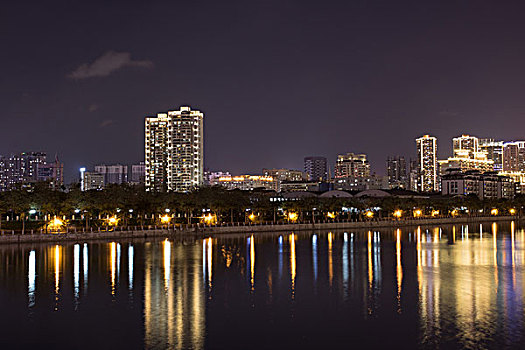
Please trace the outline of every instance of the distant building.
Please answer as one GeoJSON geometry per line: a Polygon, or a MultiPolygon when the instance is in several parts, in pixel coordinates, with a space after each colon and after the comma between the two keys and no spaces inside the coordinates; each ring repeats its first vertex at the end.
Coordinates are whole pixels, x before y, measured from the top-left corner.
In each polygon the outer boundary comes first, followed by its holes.
{"type": "Polygon", "coordinates": [[[503,146],[503,163],[502,167],[504,172],[525,172],[525,141],[517,141],[513,142],[505,142],[503,146]]]}
{"type": "Polygon", "coordinates": [[[56,159],[54,163],[47,163],[47,156],[45,152],[24,152],[6,157],[0,157],[0,190],[9,190],[14,188],[19,185],[29,185],[39,181],[51,181],[50,184],[53,188],[63,185],[63,164],[56,159]]]}
{"type": "Polygon", "coordinates": [[[419,190],[419,172],[418,159],[413,159],[411,158],[409,162],[409,172],[408,177],[409,185],[408,189],[412,191],[418,192],[419,190]]]}
{"type": "Polygon", "coordinates": [[[366,178],[370,176],[370,166],[366,154],[360,154],[349,153],[345,154],[338,155],[335,168],[335,178],[343,178],[347,177],[362,178],[366,178]]]}
{"type": "Polygon", "coordinates": [[[183,106],[179,110],[160,113],[155,117],[145,117],[145,183],[147,191],[162,191],[187,192],[203,185],[204,146],[203,141],[203,122],[204,114],[197,110],[193,110],[189,107],[183,106]]]}
{"type": "Polygon", "coordinates": [[[492,160],[493,164],[493,171],[503,171],[503,149],[504,141],[496,141],[493,139],[479,139],[479,147],[480,151],[486,153],[487,159],[492,160]]]}
{"type": "Polygon", "coordinates": [[[224,171],[205,171],[204,174],[204,185],[209,186],[217,185],[218,183],[219,178],[224,177],[226,178],[231,176],[230,172],[224,171]]]}
{"type": "Polygon", "coordinates": [[[80,168],[80,179],[81,191],[102,190],[105,186],[104,178],[106,177],[102,174],[95,172],[89,172],[84,168],[80,168]]]}
{"type": "Polygon", "coordinates": [[[421,137],[416,139],[417,152],[418,158],[418,189],[423,192],[434,192],[439,190],[438,173],[437,150],[437,138],[427,135],[421,137]]]}
{"type": "Polygon", "coordinates": [[[126,165],[114,164],[116,165],[96,165],[94,168],[96,173],[104,175],[104,185],[111,184],[123,184],[128,182],[128,166],[126,165]]]}
{"type": "Polygon", "coordinates": [[[244,190],[252,190],[261,188],[267,190],[278,191],[278,181],[272,177],[265,176],[251,175],[246,175],[234,176],[229,175],[223,176],[213,180],[210,184],[212,186],[218,185],[224,187],[229,190],[237,189],[244,190]]]}
{"type": "Polygon", "coordinates": [[[483,173],[475,170],[465,171],[458,169],[449,169],[441,178],[442,183],[441,186],[443,195],[475,195],[481,199],[510,199],[514,197],[515,191],[515,185],[511,178],[504,176],[500,176],[495,172],[487,172],[483,173]]]}
{"type": "Polygon", "coordinates": [[[453,138],[453,157],[450,157],[446,160],[439,160],[440,170],[440,174],[444,173],[449,169],[461,169],[462,171],[475,170],[483,172],[494,171],[494,161],[488,159],[486,151],[481,151],[479,147],[479,140],[477,137],[468,135],[463,135],[459,137],[453,138]]]}
{"type": "Polygon", "coordinates": [[[145,180],[145,163],[143,162],[138,163],[140,164],[135,164],[131,165],[131,173],[129,177],[128,178],[130,183],[136,185],[140,184],[144,184],[145,180]]]}
{"type": "Polygon", "coordinates": [[[360,191],[376,189],[388,189],[388,176],[378,176],[374,174],[366,177],[354,177],[354,176],[334,178],[333,190],[350,191],[360,191]]]}
{"type": "Polygon", "coordinates": [[[409,186],[409,180],[407,174],[407,166],[405,158],[401,156],[392,156],[387,158],[387,172],[388,182],[389,188],[396,188],[407,189],[409,186]]]}
{"type": "Polygon", "coordinates": [[[308,176],[310,180],[319,181],[328,181],[327,161],[326,157],[312,156],[304,158],[304,171],[308,176]]]}
{"type": "Polygon", "coordinates": [[[280,185],[285,182],[302,182],[308,180],[308,175],[300,170],[282,169],[262,169],[263,176],[267,177],[271,177],[277,180],[278,184],[277,191],[281,191],[280,185]]]}

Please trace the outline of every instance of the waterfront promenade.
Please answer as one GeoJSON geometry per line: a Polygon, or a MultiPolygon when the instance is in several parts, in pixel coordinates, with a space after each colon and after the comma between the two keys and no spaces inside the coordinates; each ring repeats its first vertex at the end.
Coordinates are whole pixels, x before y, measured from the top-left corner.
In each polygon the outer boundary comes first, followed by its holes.
{"type": "Polygon", "coordinates": [[[169,237],[174,235],[201,238],[231,234],[250,233],[288,232],[316,230],[333,230],[370,229],[393,227],[416,226],[450,224],[462,224],[474,222],[486,222],[523,220],[523,217],[513,216],[463,216],[459,217],[423,218],[408,218],[396,220],[391,219],[359,221],[338,221],[307,223],[288,223],[240,224],[207,225],[203,224],[150,226],[117,226],[109,230],[76,230],[64,233],[44,233],[40,231],[27,231],[23,233],[6,230],[0,231],[0,244],[36,243],[41,242],[79,241],[102,240],[108,240],[125,238],[169,237]]]}

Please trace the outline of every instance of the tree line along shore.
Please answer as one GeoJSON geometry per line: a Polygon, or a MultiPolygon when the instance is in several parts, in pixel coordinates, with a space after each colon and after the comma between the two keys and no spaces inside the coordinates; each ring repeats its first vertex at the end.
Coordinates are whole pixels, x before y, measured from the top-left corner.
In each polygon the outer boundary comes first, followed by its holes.
{"type": "Polygon", "coordinates": [[[411,198],[390,197],[382,198],[321,198],[316,196],[284,200],[274,192],[258,190],[251,191],[229,190],[219,187],[204,187],[188,193],[154,193],[145,191],[143,186],[111,185],[103,190],[81,192],[79,188],[73,188],[67,192],[50,190],[47,185],[38,183],[30,189],[18,189],[0,193],[0,230],[49,230],[67,228],[106,228],[110,226],[177,225],[201,223],[207,225],[279,223],[299,223],[341,221],[392,220],[417,217],[484,216],[521,215],[525,204],[525,196],[519,195],[511,200],[481,200],[474,196],[461,196],[453,197],[435,196],[411,198]],[[49,226],[58,224],[61,228],[49,226]]]}

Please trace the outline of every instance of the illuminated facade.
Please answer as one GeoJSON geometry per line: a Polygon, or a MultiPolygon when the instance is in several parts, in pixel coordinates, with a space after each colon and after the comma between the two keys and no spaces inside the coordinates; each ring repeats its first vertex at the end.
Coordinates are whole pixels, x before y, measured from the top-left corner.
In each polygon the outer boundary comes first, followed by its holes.
{"type": "Polygon", "coordinates": [[[115,164],[113,165],[98,165],[94,168],[97,173],[104,175],[104,184],[122,184],[128,182],[128,166],[119,164],[115,164]]]}
{"type": "Polygon", "coordinates": [[[437,162],[437,138],[428,135],[424,135],[416,140],[418,160],[418,190],[425,192],[431,192],[438,191],[439,189],[437,162]]]}
{"type": "Polygon", "coordinates": [[[183,106],[177,111],[169,111],[165,113],[160,113],[155,117],[145,117],[145,178],[146,190],[162,192],[166,191],[187,192],[203,185],[203,122],[204,114],[197,110],[193,110],[189,107],[183,106]]]}
{"type": "Polygon", "coordinates": [[[439,160],[440,169],[440,173],[443,174],[449,169],[460,169],[463,171],[474,170],[478,170],[482,172],[494,171],[494,161],[489,159],[485,151],[480,150],[479,144],[479,140],[477,137],[468,135],[463,135],[459,137],[453,138],[453,157],[450,157],[446,160],[439,160]]]}
{"type": "Polygon", "coordinates": [[[495,172],[490,172],[482,173],[478,171],[469,171],[463,172],[459,170],[450,170],[441,177],[441,186],[443,195],[475,195],[481,199],[513,199],[515,192],[515,187],[512,179],[504,176],[500,176],[495,172]]]}
{"type": "Polygon", "coordinates": [[[279,186],[279,182],[275,178],[268,176],[244,175],[236,176],[227,175],[217,178],[211,179],[210,185],[213,186],[218,185],[224,187],[229,190],[237,189],[244,190],[252,190],[258,188],[262,188],[268,190],[278,191],[279,186]]]}
{"type": "Polygon", "coordinates": [[[63,185],[63,164],[58,161],[57,157],[55,157],[55,163],[47,163],[47,156],[45,152],[23,152],[7,157],[0,157],[0,190],[10,190],[21,184],[28,185],[40,181],[49,181],[51,187],[56,188],[63,185]]]}
{"type": "Polygon", "coordinates": [[[348,153],[346,154],[338,155],[335,168],[335,178],[343,178],[347,177],[362,178],[370,177],[370,166],[366,154],[360,154],[348,153]]]}
{"type": "Polygon", "coordinates": [[[516,142],[508,142],[504,143],[503,148],[503,165],[502,167],[504,172],[525,172],[525,141],[518,141],[516,142]]]}
{"type": "Polygon", "coordinates": [[[503,149],[504,141],[496,141],[493,139],[479,139],[479,147],[480,151],[486,153],[488,159],[493,161],[494,171],[503,171],[503,149]]]}

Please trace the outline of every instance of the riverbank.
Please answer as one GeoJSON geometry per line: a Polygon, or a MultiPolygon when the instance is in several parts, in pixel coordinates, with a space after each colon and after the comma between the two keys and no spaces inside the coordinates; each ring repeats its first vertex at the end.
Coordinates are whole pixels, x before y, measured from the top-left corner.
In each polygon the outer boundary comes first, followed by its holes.
{"type": "Polygon", "coordinates": [[[449,224],[462,224],[474,222],[487,222],[502,221],[523,220],[523,217],[511,216],[497,216],[479,217],[470,217],[424,218],[414,218],[398,220],[379,220],[355,222],[333,222],[294,224],[275,224],[228,226],[211,226],[195,225],[165,229],[135,228],[123,228],[112,231],[76,232],[71,233],[51,234],[36,233],[16,234],[5,231],[0,236],[0,244],[38,243],[45,242],[54,243],[59,242],[74,241],[78,242],[100,240],[131,239],[141,239],[155,237],[190,237],[195,238],[216,237],[230,234],[253,233],[286,232],[321,230],[332,230],[371,229],[392,227],[423,226],[449,224]]]}

